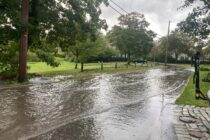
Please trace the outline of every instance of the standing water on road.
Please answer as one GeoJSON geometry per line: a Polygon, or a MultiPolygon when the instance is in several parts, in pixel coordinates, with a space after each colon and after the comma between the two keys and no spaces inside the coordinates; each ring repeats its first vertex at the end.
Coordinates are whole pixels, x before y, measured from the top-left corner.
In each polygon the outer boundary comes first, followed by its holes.
{"type": "Polygon", "coordinates": [[[173,127],[173,110],[175,100],[182,90],[191,72],[189,71],[177,68],[159,68],[150,70],[119,74],[115,74],[111,75],[107,74],[93,78],[87,79],[74,80],[69,78],[58,77],[52,78],[35,78],[31,80],[30,86],[13,89],[1,89],[0,94],[0,139],[5,140],[27,139],[36,140],[57,140],[59,139],[80,140],[145,140],[160,139],[171,140],[176,139],[173,127]]]}

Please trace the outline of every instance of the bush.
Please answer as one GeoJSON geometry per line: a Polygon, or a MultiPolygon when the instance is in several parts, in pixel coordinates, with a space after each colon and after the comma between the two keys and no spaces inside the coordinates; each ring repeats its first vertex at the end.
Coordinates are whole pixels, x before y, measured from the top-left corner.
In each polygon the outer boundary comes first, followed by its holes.
{"type": "Polygon", "coordinates": [[[57,53],[56,55],[55,53],[55,57],[64,58],[66,57],[66,54],[61,54],[57,53]]]}
{"type": "Polygon", "coordinates": [[[210,71],[210,68],[202,67],[200,67],[200,70],[203,71],[210,71]]]}
{"type": "Polygon", "coordinates": [[[205,82],[210,82],[210,73],[208,73],[207,76],[202,79],[204,83],[205,82]]]}
{"type": "Polygon", "coordinates": [[[28,61],[31,62],[39,62],[40,60],[36,54],[37,53],[30,52],[29,50],[28,55],[28,61]]]}
{"type": "Polygon", "coordinates": [[[46,64],[51,66],[54,67],[58,67],[60,64],[59,63],[55,61],[55,57],[51,54],[47,52],[45,52],[41,50],[37,50],[36,53],[38,57],[42,62],[46,62],[46,64]]]}
{"type": "Polygon", "coordinates": [[[0,74],[2,78],[13,78],[17,76],[18,68],[18,57],[19,59],[18,48],[19,48],[17,43],[13,41],[9,41],[8,44],[4,45],[0,45],[0,74]]]}

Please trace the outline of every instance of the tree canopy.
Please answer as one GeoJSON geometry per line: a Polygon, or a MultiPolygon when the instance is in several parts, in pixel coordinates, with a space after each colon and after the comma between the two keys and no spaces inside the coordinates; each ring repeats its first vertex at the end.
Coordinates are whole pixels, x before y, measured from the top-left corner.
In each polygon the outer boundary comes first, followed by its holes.
{"type": "Polygon", "coordinates": [[[163,53],[165,52],[165,49],[168,45],[168,51],[171,56],[174,55],[177,62],[177,60],[179,55],[182,54],[186,54],[190,56],[193,55],[194,51],[193,53],[194,49],[193,51],[194,45],[194,39],[190,37],[189,36],[188,34],[181,32],[177,30],[175,31],[174,31],[168,36],[170,37],[163,37],[160,39],[160,43],[159,46],[162,47],[163,53]]]}
{"type": "MultiPolygon", "coordinates": [[[[186,6],[184,7],[189,6],[197,0],[185,0],[185,4],[183,5],[186,6]]],[[[199,0],[202,1],[210,10],[210,1],[208,0],[199,0]]]]}
{"type": "Polygon", "coordinates": [[[122,54],[127,55],[128,61],[129,63],[131,58],[131,57],[135,57],[144,56],[149,53],[153,45],[153,38],[155,37],[155,33],[152,31],[148,29],[149,24],[146,20],[143,14],[137,13],[138,12],[133,12],[126,15],[123,15],[119,17],[119,26],[114,26],[111,31],[107,35],[112,45],[118,48],[121,53],[122,54]]]}
{"type": "MultiPolygon", "coordinates": [[[[57,35],[66,35],[66,33],[71,37],[73,42],[75,34],[77,31],[76,25],[77,27],[79,24],[84,31],[93,33],[103,26],[105,26],[105,21],[100,19],[99,17],[101,13],[100,6],[101,2],[107,4],[107,0],[87,0],[89,1],[83,0],[62,0],[56,1],[58,0],[30,0],[29,23],[29,27],[30,45],[39,43],[41,39],[47,37],[51,41],[55,39],[57,40],[57,35]]],[[[20,32],[22,28],[21,22],[21,18],[20,9],[21,9],[20,0],[9,0],[11,1],[4,0],[0,0],[0,24],[1,29],[7,30],[7,33],[10,33],[10,30],[13,30],[17,32],[20,32]]],[[[11,37],[3,39],[12,39],[12,36],[8,36],[11,37]]],[[[18,39],[19,39],[19,34],[16,34],[18,39]]]]}
{"type": "MultiPolygon", "coordinates": [[[[56,47],[61,47],[63,43],[69,44],[69,46],[76,44],[78,40],[81,41],[86,40],[91,35],[91,40],[95,40],[98,29],[107,27],[105,20],[99,18],[101,13],[100,6],[103,2],[106,6],[108,4],[108,0],[44,0],[29,0],[29,26],[28,24],[29,31],[29,50],[36,53],[40,57],[41,61],[43,61],[52,66],[56,66],[58,65],[55,61],[53,55],[56,47]]],[[[5,49],[4,45],[5,46],[11,45],[11,41],[16,42],[16,44],[19,44],[21,32],[24,30],[25,26],[21,20],[21,0],[0,0],[0,46],[0,50],[5,49]]],[[[4,64],[10,64],[9,60],[4,59],[4,64]]],[[[10,47],[15,50],[16,53],[18,53],[18,47],[10,47]]],[[[4,51],[1,55],[8,56],[4,51]]],[[[10,66],[7,67],[10,68],[10,66]]]]}
{"type": "Polygon", "coordinates": [[[188,34],[191,36],[196,37],[198,39],[206,39],[208,36],[210,32],[210,22],[209,18],[210,18],[208,14],[209,10],[210,9],[204,9],[197,7],[199,8],[195,8],[192,13],[189,14],[185,21],[180,22],[178,25],[179,29],[188,34]]]}
{"type": "MultiPolygon", "coordinates": [[[[210,30],[210,14],[209,16],[210,8],[210,4],[209,0],[199,0],[201,1],[205,4],[201,7],[194,8],[193,12],[189,14],[185,21],[182,21],[182,22],[178,24],[179,29],[187,33],[191,36],[195,37],[199,40],[200,39],[205,39],[209,36],[210,30]]],[[[184,6],[188,6],[192,4],[196,0],[186,0],[184,6]]]]}

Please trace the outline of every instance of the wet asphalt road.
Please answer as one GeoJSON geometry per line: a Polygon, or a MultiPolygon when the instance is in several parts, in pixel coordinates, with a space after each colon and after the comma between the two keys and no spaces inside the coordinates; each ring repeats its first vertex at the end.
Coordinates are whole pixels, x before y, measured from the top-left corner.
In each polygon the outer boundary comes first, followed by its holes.
{"type": "Polygon", "coordinates": [[[43,78],[37,78],[31,79],[31,85],[25,87],[13,89],[4,89],[0,90],[0,140],[13,140],[20,139],[43,140],[160,140],[171,140],[176,139],[173,124],[173,109],[175,100],[182,90],[191,72],[189,71],[173,67],[168,69],[160,68],[143,71],[120,74],[116,74],[110,75],[106,74],[94,78],[75,80],[65,77],[43,78]]]}

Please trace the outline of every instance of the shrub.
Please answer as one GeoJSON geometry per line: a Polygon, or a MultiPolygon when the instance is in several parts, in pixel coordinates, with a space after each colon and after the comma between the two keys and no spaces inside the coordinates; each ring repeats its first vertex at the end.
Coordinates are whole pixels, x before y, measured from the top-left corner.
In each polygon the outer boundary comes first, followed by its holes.
{"type": "Polygon", "coordinates": [[[4,45],[0,45],[0,74],[2,78],[13,78],[17,76],[18,68],[18,57],[19,59],[18,48],[19,48],[17,43],[13,41],[9,41],[8,44],[4,45]]]}
{"type": "Polygon", "coordinates": [[[30,52],[29,50],[28,54],[28,58],[27,58],[29,62],[39,62],[40,60],[36,54],[37,53],[30,52]]]}
{"type": "Polygon", "coordinates": [[[210,73],[208,73],[207,76],[202,79],[204,83],[205,82],[210,82],[210,73]]]}
{"type": "Polygon", "coordinates": [[[203,71],[210,71],[210,68],[202,67],[200,67],[200,70],[203,71]]]}

